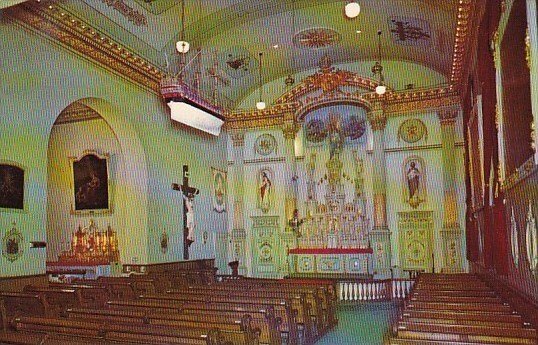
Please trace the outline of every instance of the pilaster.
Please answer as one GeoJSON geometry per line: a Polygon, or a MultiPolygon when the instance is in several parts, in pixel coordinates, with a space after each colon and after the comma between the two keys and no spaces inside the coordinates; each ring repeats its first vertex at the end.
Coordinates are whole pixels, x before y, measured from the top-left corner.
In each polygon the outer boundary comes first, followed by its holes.
{"type": "Polygon", "coordinates": [[[443,184],[444,200],[443,227],[441,232],[444,261],[443,272],[458,272],[462,271],[462,232],[458,221],[457,186],[456,181],[457,177],[456,166],[456,148],[455,144],[456,138],[456,131],[455,133],[456,122],[459,112],[459,108],[455,107],[449,107],[438,110],[438,116],[441,127],[442,154],[443,170],[443,184]]]}
{"type": "Polygon", "coordinates": [[[286,224],[293,216],[293,212],[297,207],[297,195],[298,191],[297,182],[297,164],[295,150],[295,138],[299,128],[294,120],[286,120],[282,126],[282,130],[285,142],[285,167],[286,171],[285,198],[285,214],[286,224]]]}
{"type": "Polygon", "coordinates": [[[242,130],[231,131],[232,148],[234,165],[232,170],[233,174],[232,178],[233,184],[233,208],[232,227],[230,235],[231,241],[230,256],[231,260],[239,260],[239,274],[248,274],[248,266],[247,255],[248,251],[246,247],[247,243],[247,239],[244,221],[244,170],[244,140],[245,132],[242,130]]]}
{"type": "Polygon", "coordinates": [[[373,260],[374,272],[381,276],[388,276],[390,272],[391,262],[391,233],[388,228],[387,224],[386,207],[386,171],[384,130],[386,126],[387,119],[382,102],[376,102],[367,115],[373,134],[373,167],[376,172],[373,177],[374,226],[370,233],[370,244],[373,250],[373,260]]]}

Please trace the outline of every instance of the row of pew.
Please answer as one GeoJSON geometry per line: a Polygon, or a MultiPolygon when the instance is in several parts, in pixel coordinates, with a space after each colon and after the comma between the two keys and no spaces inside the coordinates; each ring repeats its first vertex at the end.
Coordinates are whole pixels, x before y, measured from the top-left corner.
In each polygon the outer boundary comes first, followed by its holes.
{"type": "Polygon", "coordinates": [[[95,280],[77,280],[69,284],[50,283],[46,286],[26,286],[22,292],[0,292],[0,314],[1,322],[0,343],[4,344],[197,344],[226,345],[239,344],[252,345],[265,344],[274,345],[289,344],[293,345],[312,344],[338,323],[335,314],[336,293],[331,281],[307,281],[259,279],[247,278],[221,282],[197,283],[143,276],[124,277],[100,277],[95,280]]]}
{"type": "Polygon", "coordinates": [[[493,289],[475,275],[471,274],[421,274],[415,284],[414,288],[405,303],[397,321],[394,325],[393,335],[387,343],[391,345],[431,345],[452,344],[456,345],[479,344],[493,345],[502,344],[538,344],[537,332],[527,320],[499,297],[493,289]]]}

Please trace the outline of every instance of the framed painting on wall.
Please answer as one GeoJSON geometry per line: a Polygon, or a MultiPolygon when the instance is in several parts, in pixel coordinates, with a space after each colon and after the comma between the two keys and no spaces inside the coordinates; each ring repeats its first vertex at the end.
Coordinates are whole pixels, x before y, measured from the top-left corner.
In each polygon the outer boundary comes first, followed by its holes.
{"type": "Polygon", "coordinates": [[[85,151],[80,158],[74,157],[70,157],[72,172],[72,203],[71,214],[79,214],[110,213],[112,209],[110,201],[110,189],[109,170],[108,166],[109,158],[108,154],[101,155],[94,151],[85,151]]]}
{"type": "Polygon", "coordinates": [[[24,210],[24,169],[14,165],[5,163],[7,164],[0,164],[0,208],[5,209],[24,210]]]}
{"type": "Polygon", "coordinates": [[[213,210],[218,213],[226,212],[226,200],[227,196],[226,189],[227,187],[226,172],[213,168],[211,168],[212,173],[213,189],[212,197],[213,201],[213,210]]]}

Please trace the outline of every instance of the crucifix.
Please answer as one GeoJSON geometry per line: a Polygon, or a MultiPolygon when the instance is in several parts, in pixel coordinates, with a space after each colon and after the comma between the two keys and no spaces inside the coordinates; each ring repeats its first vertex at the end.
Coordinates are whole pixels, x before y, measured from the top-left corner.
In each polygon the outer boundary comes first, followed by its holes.
{"type": "Polygon", "coordinates": [[[184,249],[183,258],[187,261],[189,258],[189,247],[194,241],[194,230],[195,226],[193,201],[195,196],[199,194],[199,189],[189,186],[189,174],[187,165],[183,165],[183,180],[181,185],[174,183],[172,185],[172,189],[182,193],[183,205],[183,237],[184,249]]]}

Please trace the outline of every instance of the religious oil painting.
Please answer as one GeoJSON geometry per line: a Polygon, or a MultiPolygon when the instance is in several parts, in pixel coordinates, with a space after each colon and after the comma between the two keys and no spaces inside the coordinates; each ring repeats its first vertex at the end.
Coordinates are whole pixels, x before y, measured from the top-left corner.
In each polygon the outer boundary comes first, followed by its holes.
{"type": "Polygon", "coordinates": [[[226,189],[227,181],[225,172],[211,167],[212,172],[213,190],[212,196],[213,202],[213,210],[218,213],[226,212],[226,201],[227,193],[226,189]]]}
{"type": "Polygon", "coordinates": [[[404,163],[403,173],[404,181],[404,197],[406,202],[413,208],[417,208],[421,203],[425,202],[426,198],[425,175],[425,166],[424,161],[421,157],[413,156],[407,159],[404,163]]]}
{"type": "Polygon", "coordinates": [[[108,155],[100,155],[93,151],[87,151],[80,159],[72,158],[73,186],[73,206],[72,211],[75,213],[107,213],[111,211],[110,199],[109,182],[108,155]]]}
{"type": "Polygon", "coordinates": [[[0,164],[0,208],[9,209],[17,209],[21,210],[24,209],[24,170],[16,166],[8,164],[0,164]]]}
{"type": "Polygon", "coordinates": [[[258,208],[262,210],[262,212],[267,213],[272,207],[274,194],[273,177],[273,172],[269,169],[265,168],[258,171],[258,208]]]}

